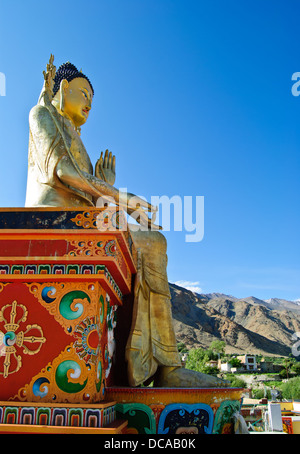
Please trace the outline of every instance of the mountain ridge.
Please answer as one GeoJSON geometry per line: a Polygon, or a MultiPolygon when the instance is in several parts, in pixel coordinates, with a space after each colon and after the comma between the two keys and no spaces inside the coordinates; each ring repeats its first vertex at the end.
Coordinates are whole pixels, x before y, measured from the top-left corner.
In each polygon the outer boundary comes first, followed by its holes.
{"type": "Polygon", "coordinates": [[[208,348],[213,340],[223,340],[226,345],[225,353],[242,353],[262,354],[270,356],[288,356],[291,352],[291,347],[295,341],[293,337],[295,332],[300,332],[300,305],[291,301],[273,298],[274,301],[265,301],[252,296],[240,299],[233,296],[220,293],[201,294],[193,292],[170,282],[171,301],[174,327],[177,340],[186,344],[188,348],[208,348]]]}

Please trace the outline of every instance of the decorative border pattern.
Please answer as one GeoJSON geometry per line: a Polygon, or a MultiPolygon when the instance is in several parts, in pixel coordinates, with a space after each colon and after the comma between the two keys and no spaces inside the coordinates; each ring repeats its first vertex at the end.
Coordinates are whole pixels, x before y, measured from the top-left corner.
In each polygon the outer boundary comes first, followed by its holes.
{"type": "Polygon", "coordinates": [[[210,434],[234,434],[234,425],[233,414],[240,411],[242,399],[243,388],[158,388],[146,387],[138,389],[126,387],[107,387],[105,397],[106,399],[118,402],[116,408],[118,417],[128,420],[128,425],[125,433],[151,433],[172,434],[172,433],[193,435],[197,433],[210,434]],[[156,433],[153,426],[149,425],[149,417],[150,413],[156,421],[156,433]]]}
{"type": "Polygon", "coordinates": [[[90,408],[77,406],[47,406],[46,404],[42,406],[35,406],[31,404],[27,406],[18,406],[13,404],[6,405],[0,405],[0,424],[10,424],[43,425],[57,426],[78,427],[89,427],[102,428],[115,421],[116,417],[115,405],[111,405],[103,408],[90,406],[90,408]]]}
{"type": "Polygon", "coordinates": [[[71,219],[77,226],[86,229],[96,229],[100,231],[109,231],[113,232],[120,231],[126,231],[128,227],[127,226],[127,221],[124,212],[112,207],[103,210],[86,210],[82,212],[77,213],[75,217],[71,219]]]}
{"type": "Polygon", "coordinates": [[[30,264],[26,265],[22,264],[17,264],[12,265],[8,264],[0,264],[0,275],[32,275],[33,279],[35,275],[47,275],[51,274],[56,275],[88,275],[99,274],[104,273],[104,275],[115,292],[116,292],[120,299],[122,299],[123,295],[120,289],[105,265],[79,264],[38,264],[30,264]]]}

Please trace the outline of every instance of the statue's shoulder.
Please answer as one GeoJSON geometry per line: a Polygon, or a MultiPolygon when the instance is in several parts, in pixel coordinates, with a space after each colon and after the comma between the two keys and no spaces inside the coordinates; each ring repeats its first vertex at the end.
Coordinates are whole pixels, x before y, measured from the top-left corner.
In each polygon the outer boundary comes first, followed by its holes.
{"type": "Polygon", "coordinates": [[[38,104],[37,104],[30,110],[29,119],[32,120],[36,120],[41,119],[46,117],[46,118],[50,117],[51,119],[51,115],[49,109],[45,106],[38,104]]]}
{"type": "Polygon", "coordinates": [[[30,110],[29,119],[30,128],[35,129],[37,129],[36,128],[45,130],[50,134],[54,133],[56,131],[56,127],[53,115],[50,111],[48,107],[39,104],[35,106],[30,110]]]}

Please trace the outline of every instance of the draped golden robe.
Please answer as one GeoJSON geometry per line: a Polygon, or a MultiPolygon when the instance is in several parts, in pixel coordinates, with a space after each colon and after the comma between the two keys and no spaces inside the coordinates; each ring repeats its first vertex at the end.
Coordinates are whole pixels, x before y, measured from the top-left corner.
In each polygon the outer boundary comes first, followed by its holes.
{"type": "Polygon", "coordinates": [[[167,266],[166,243],[165,237],[159,232],[144,231],[132,232],[133,240],[138,250],[138,268],[135,282],[132,326],[126,349],[126,357],[128,364],[128,375],[129,383],[133,386],[143,383],[156,372],[158,366],[181,367],[181,362],[177,348],[175,335],[173,327],[169,288],[166,270],[167,266]]]}

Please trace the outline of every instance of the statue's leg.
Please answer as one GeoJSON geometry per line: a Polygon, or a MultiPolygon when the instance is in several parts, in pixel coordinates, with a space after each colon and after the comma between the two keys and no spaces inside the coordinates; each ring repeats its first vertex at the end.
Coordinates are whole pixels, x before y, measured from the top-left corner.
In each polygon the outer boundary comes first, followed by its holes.
{"type": "Polygon", "coordinates": [[[167,273],[167,257],[166,253],[167,245],[165,237],[159,231],[143,231],[132,231],[132,237],[138,252],[138,270],[135,282],[133,316],[131,330],[126,349],[126,357],[128,364],[128,379],[132,387],[143,383],[155,374],[155,386],[168,387],[221,387],[228,386],[228,383],[216,377],[182,368],[177,346],[172,317],[171,302],[167,273]]]}
{"type": "Polygon", "coordinates": [[[166,240],[160,232],[142,231],[132,232],[133,241],[138,251],[138,269],[134,289],[134,303],[132,325],[126,349],[126,356],[128,367],[128,374],[129,382],[132,386],[136,386],[144,382],[155,374],[159,366],[166,365],[170,367],[181,367],[181,362],[177,348],[175,335],[173,327],[169,288],[166,270],[167,257],[166,252],[166,240]]]}

